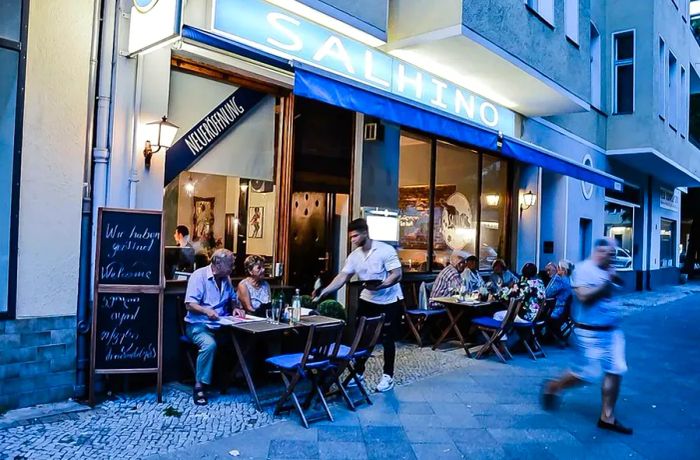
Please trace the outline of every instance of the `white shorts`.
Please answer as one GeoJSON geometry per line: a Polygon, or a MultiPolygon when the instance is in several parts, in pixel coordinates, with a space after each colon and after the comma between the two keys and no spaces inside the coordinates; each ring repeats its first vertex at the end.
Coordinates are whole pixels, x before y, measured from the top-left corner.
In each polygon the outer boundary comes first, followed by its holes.
{"type": "Polygon", "coordinates": [[[578,354],[572,373],[582,380],[589,382],[600,377],[601,373],[621,375],[628,371],[625,356],[625,338],[623,332],[619,329],[608,331],[594,331],[576,328],[575,335],[578,354]]]}

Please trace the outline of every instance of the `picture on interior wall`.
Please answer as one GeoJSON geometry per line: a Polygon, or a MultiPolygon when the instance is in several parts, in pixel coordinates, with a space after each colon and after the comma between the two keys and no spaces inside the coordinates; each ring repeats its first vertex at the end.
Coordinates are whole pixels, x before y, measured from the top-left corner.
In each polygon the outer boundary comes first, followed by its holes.
{"type": "Polygon", "coordinates": [[[249,220],[249,233],[248,237],[251,238],[259,239],[263,238],[264,207],[250,207],[248,212],[249,220]]]}
{"type": "Polygon", "coordinates": [[[213,231],[215,218],[214,215],[214,209],[215,197],[199,197],[195,196],[193,199],[193,207],[194,211],[193,218],[193,234],[192,238],[194,241],[203,240],[207,240],[213,238],[213,231]]]}
{"type": "MultiPolygon", "coordinates": [[[[428,186],[405,186],[399,188],[399,205],[400,213],[399,224],[400,246],[405,249],[427,249],[428,245],[430,202],[430,190],[428,186]]],[[[455,193],[456,185],[437,185],[435,189],[435,217],[434,221],[435,249],[446,249],[446,244],[442,232],[442,215],[443,209],[449,197],[455,193]]]]}

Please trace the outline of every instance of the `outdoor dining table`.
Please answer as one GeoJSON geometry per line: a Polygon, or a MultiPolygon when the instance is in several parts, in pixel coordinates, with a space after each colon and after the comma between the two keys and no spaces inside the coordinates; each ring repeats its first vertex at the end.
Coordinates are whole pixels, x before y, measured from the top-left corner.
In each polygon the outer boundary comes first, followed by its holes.
{"type": "Polygon", "coordinates": [[[258,337],[264,335],[276,335],[280,336],[286,332],[307,328],[312,325],[320,325],[337,323],[342,320],[319,315],[303,315],[298,323],[290,324],[286,322],[272,323],[263,319],[255,320],[236,320],[230,321],[222,325],[230,331],[235,350],[238,360],[238,364],[244,376],[252,399],[258,410],[262,410],[255,386],[247,363],[245,357],[255,340],[245,340],[246,348],[242,347],[238,338],[243,334],[253,337],[258,337]]]}
{"type": "Polygon", "coordinates": [[[471,353],[458,326],[459,321],[465,313],[469,313],[472,317],[477,315],[482,316],[491,315],[496,311],[505,309],[498,301],[480,301],[472,299],[459,300],[457,297],[436,297],[430,299],[430,302],[438,303],[444,307],[449,319],[449,323],[445,328],[442,333],[432,347],[434,351],[442,343],[450,332],[453,331],[457,337],[461,345],[468,357],[471,357],[471,353]]]}

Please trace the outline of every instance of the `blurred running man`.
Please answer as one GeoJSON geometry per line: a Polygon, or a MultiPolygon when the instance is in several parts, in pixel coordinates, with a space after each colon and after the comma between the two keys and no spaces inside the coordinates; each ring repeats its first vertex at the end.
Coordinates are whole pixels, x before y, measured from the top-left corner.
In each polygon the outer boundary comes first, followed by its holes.
{"type": "Polygon", "coordinates": [[[627,370],[625,355],[625,337],[619,326],[621,320],[617,303],[612,299],[617,277],[610,261],[615,253],[615,241],[610,239],[600,239],[595,242],[591,257],[574,268],[571,285],[574,291],[574,312],[576,342],[578,354],[576,365],[557,380],[552,380],[545,383],[542,396],[542,402],[545,409],[552,410],[558,407],[563,390],[597,379],[603,371],[604,375],[602,387],[602,411],[596,426],[600,428],[624,434],[632,434],[633,430],[619,422],[614,414],[615,405],[619,394],[622,376],[627,370]]]}

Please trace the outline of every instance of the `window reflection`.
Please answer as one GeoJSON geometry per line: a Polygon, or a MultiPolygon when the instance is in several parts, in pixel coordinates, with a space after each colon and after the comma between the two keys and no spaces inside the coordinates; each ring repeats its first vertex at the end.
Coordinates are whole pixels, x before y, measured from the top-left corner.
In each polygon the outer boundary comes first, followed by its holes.
{"type": "Polygon", "coordinates": [[[440,271],[449,261],[450,253],[454,250],[461,250],[471,254],[475,253],[477,227],[477,217],[479,196],[478,167],[479,157],[475,151],[439,141],[437,145],[436,176],[434,218],[434,236],[433,245],[434,251],[433,270],[440,271]]]}
{"type": "Polygon", "coordinates": [[[619,270],[631,270],[633,265],[633,233],[634,211],[633,207],[606,201],[605,210],[605,235],[615,240],[617,244],[616,253],[612,261],[612,265],[619,270]]]}
{"type": "Polygon", "coordinates": [[[490,270],[494,260],[505,257],[505,246],[507,237],[506,228],[507,211],[506,207],[507,175],[507,162],[490,155],[484,154],[482,165],[482,189],[480,235],[479,264],[481,270],[490,270]]]}
{"type": "Polygon", "coordinates": [[[400,225],[398,254],[404,271],[427,271],[428,240],[429,236],[430,184],[431,143],[430,139],[409,133],[402,133],[400,143],[399,192],[399,221],[400,225]]]}

